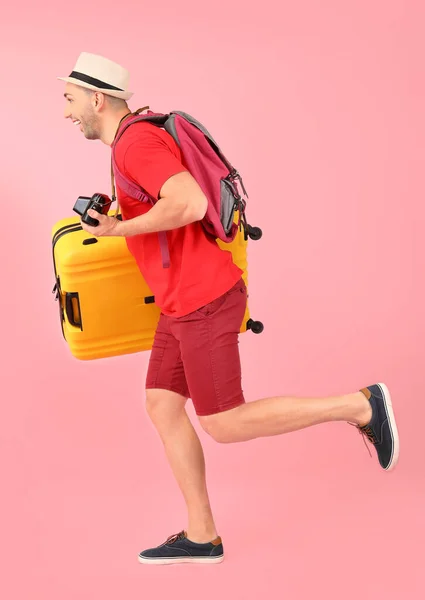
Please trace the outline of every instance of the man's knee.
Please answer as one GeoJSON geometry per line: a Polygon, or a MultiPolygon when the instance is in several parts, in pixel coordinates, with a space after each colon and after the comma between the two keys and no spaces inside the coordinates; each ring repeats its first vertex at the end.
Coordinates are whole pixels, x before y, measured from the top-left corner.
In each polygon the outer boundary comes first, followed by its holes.
{"type": "Polygon", "coordinates": [[[230,429],[225,420],[221,414],[216,414],[218,415],[214,415],[199,417],[199,421],[204,431],[218,443],[231,443],[233,440],[230,429]]]}
{"type": "Polygon", "coordinates": [[[146,389],[146,410],[150,418],[153,422],[164,421],[173,418],[184,410],[187,398],[175,392],[162,389],[146,389]]]}

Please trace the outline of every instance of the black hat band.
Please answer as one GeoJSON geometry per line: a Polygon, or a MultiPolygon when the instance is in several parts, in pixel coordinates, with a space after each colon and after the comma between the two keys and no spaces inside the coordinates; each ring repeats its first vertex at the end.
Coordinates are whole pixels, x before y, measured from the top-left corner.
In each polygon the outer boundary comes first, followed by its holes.
{"type": "Polygon", "coordinates": [[[113,86],[102,81],[79,72],[72,71],[69,77],[79,80],[99,88],[120,91],[124,91],[123,89],[113,86]]]}

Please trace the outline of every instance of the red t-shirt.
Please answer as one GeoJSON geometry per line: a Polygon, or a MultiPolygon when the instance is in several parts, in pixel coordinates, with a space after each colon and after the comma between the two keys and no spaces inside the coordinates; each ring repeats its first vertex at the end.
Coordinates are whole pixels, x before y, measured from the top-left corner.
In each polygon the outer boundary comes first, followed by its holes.
{"type": "MultiPolygon", "coordinates": [[[[134,257],[143,276],[155,296],[155,301],[165,315],[175,317],[183,316],[214,300],[227,291],[241,278],[243,272],[233,261],[232,253],[221,249],[213,238],[207,235],[200,221],[166,232],[170,254],[170,268],[163,268],[158,233],[142,234],[126,238],[128,249],[134,257]]],[[[115,157],[118,169],[154,197],[158,199],[161,187],[172,175],[188,170],[184,164],[179,147],[169,133],[149,123],[132,124],[122,136],[115,149],[115,157]]],[[[143,214],[150,210],[152,205],[127,196],[117,185],[117,193],[121,208],[123,220],[128,220],[143,214]]]]}

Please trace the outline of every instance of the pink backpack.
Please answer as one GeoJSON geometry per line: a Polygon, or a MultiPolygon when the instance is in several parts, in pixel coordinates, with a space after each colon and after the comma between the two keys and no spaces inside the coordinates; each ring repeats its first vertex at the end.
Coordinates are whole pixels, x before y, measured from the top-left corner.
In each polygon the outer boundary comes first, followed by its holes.
{"type": "MultiPolygon", "coordinates": [[[[203,125],[184,112],[174,111],[167,114],[156,113],[149,111],[144,115],[139,114],[143,109],[139,109],[120,126],[112,146],[112,166],[113,174],[119,186],[126,194],[143,202],[155,203],[158,199],[151,196],[141,187],[125,177],[117,168],[114,155],[115,147],[125,130],[134,123],[144,121],[165,129],[174,139],[180,148],[185,164],[202,189],[208,200],[208,208],[202,224],[207,234],[228,243],[234,240],[239,228],[243,226],[246,241],[249,237],[254,240],[260,239],[262,235],[261,229],[248,225],[245,214],[246,202],[239,192],[238,185],[239,182],[244,195],[248,197],[239,173],[224,156],[216,143],[203,125]],[[234,221],[235,211],[239,211],[238,225],[234,221]]],[[[166,232],[159,232],[159,238],[164,268],[171,266],[166,232]]]]}

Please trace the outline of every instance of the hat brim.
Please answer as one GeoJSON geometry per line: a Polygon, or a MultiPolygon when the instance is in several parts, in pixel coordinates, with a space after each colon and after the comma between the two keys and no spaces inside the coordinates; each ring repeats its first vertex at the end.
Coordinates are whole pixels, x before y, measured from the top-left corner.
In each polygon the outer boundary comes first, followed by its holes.
{"type": "Polygon", "coordinates": [[[81,80],[70,77],[57,77],[57,79],[77,85],[77,86],[104,93],[106,95],[112,96],[119,99],[128,100],[133,96],[133,92],[128,92],[115,90],[103,89],[97,87],[87,83],[81,81],[81,80]]]}

